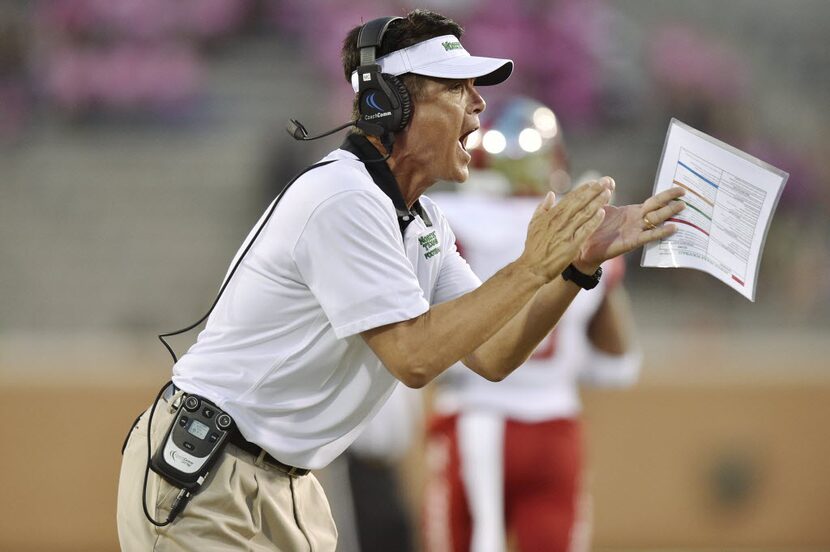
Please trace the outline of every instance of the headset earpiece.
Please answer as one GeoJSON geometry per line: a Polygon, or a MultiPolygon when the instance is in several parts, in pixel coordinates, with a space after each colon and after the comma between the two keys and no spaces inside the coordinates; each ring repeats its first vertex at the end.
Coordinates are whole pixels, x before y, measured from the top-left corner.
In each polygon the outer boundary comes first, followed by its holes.
{"type": "Polygon", "coordinates": [[[402,80],[395,76],[390,74],[383,74],[384,79],[392,91],[396,94],[400,107],[400,118],[393,132],[397,132],[404,129],[408,124],[411,118],[412,112],[412,104],[409,92],[402,80]]]}

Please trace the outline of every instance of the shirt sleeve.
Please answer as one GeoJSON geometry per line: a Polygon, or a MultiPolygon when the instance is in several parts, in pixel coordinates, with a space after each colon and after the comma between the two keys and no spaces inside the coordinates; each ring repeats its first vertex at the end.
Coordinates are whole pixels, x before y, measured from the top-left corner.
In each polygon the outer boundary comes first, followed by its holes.
{"type": "Polygon", "coordinates": [[[433,303],[437,304],[454,299],[477,288],[481,285],[481,281],[461,255],[456,244],[456,238],[446,218],[438,210],[441,229],[441,233],[446,242],[443,247],[446,252],[442,257],[442,263],[433,295],[433,303]]]}
{"type": "Polygon", "coordinates": [[[304,281],[319,302],[329,321],[336,336],[341,339],[376,327],[413,318],[427,311],[429,306],[410,262],[405,255],[399,228],[391,208],[369,192],[350,190],[335,195],[321,203],[312,213],[298,239],[293,252],[294,260],[304,281]]]}

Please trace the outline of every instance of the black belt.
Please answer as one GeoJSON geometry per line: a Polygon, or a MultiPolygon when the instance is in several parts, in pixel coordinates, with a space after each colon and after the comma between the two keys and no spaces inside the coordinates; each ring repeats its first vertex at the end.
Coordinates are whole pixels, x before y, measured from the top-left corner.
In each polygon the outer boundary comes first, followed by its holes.
{"type": "MultiPolygon", "coordinates": [[[[259,457],[264,451],[259,445],[246,440],[238,430],[235,428],[229,433],[228,442],[245,451],[251,454],[255,457],[259,457]]],[[[310,471],[309,469],[294,467],[281,462],[266,452],[265,452],[262,460],[267,463],[290,476],[302,476],[307,475],[310,471]]]]}

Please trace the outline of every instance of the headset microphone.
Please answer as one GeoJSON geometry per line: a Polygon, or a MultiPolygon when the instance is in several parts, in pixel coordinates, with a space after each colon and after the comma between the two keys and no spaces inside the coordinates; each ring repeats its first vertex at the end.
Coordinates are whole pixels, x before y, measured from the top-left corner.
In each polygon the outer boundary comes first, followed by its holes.
{"type": "Polygon", "coordinates": [[[302,123],[295,119],[289,119],[286,130],[291,137],[299,141],[310,141],[325,137],[349,127],[356,125],[357,121],[350,121],[327,132],[314,136],[308,136],[308,132],[302,123]]]}

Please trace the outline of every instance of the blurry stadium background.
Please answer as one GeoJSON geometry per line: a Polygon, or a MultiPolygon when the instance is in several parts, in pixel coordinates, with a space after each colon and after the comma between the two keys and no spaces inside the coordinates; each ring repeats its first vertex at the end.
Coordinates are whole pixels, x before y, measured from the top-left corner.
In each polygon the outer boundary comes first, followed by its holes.
{"type": "MultiPolygon", "coordinates": [[[[640,385],[627,392],[586,394],[594,516],[594,550],[830,550],[830,139],[830,46],[830,3],[825,0],[650,1],[646,0],[425,0],[421,2],[288,0],[4,0],[0,5],[0,252],[0,551],[116,551],[114,514],[120,443],[131,422],[170,373],[170,360],[154,336],[189,324],[207,310],[236,248],[273,195],[295,171],[339,144],[338,136],[305,146],[289,140],[282,127],[289,116],[300,118],[315,133],[349,118],[351,91],[339,69],[339,47],[346,30],[364,20],[426,6],[456,18],[468,29],[464,42],[473,52],[514,58],[518,69],[506,85],[483,91],[487,100],[522,92],[554,106],[566,126],[575,173],[590,169],[616,176],[619,202],[639,201],[650,192],[669,119],[675,117],[788,171],[791,175],[770,228],[754,305],[702,272],[639,268],[639,253],[628,258],[628,279],[646,363],[640,385]]],[[[407,461],[410,501],[418,503],[418,447],[407,461]]],[[[174,341],[183,352],[195,334],[174,341]]]]}

